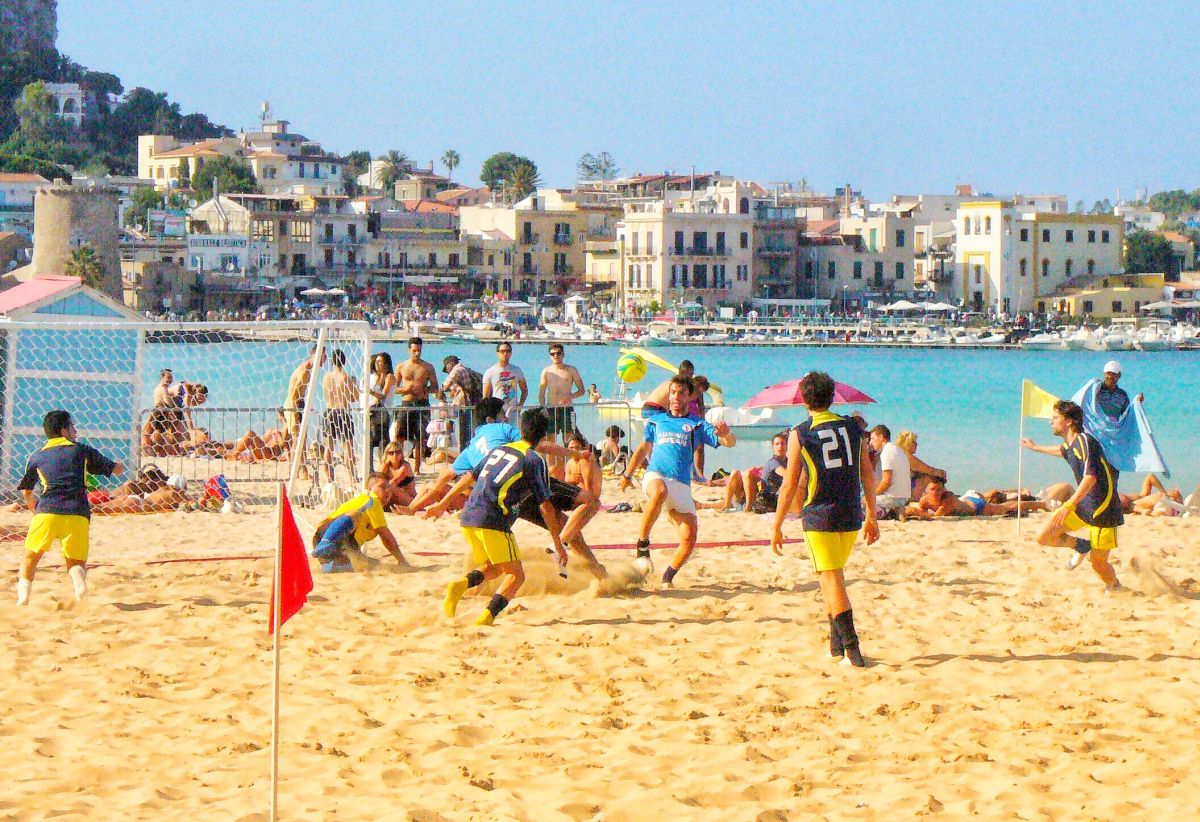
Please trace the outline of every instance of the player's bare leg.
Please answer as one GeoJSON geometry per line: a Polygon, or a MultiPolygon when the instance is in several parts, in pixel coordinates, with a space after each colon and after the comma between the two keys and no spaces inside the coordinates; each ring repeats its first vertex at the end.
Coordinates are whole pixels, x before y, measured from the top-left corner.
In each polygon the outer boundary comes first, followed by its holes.
{"type": "Polygon", "coordinates": [[[676,526],[679,537],[679,545],[670,563],[663,573],[662,578],[662,588],[673,588],[673,578],[687,561],[694,550],[697,538],[697,518],[695,514],[683,514],[670,509],[668,516],[676,526]]]}

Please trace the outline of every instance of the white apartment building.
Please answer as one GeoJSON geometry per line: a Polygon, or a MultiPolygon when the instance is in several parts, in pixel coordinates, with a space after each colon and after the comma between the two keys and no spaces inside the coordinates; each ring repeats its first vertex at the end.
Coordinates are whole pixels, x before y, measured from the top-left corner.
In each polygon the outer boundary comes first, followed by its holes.
{"type": "Polygon", "coordinates": [[[1075,279],[1122,273],[1123,219],[1108,215],[1077,215],[1049,212],[1031,212],[1011,201],[992,200],[962,204],[956,218],[955,269],[945,296],[975,311],[993,311],[1007,315],[1034,310],[1045,311],[1053,303],[1050,298],[1059,287],[1075,279]]]}
{"type": "Polygon", "coordinates": [[[1022,213],[1033,212],[1055,214],[1069,214],[1069,207],[1066,195],[1058,194],[1041,194],[1023,195],[1018,193],[1013,195],[1012,201],[1015,207],[1022,213]]]}
{"type": "Polygon", "coordinates": [[[1158,231],[1166,221],[1166,215],[1162,212],[1152,210],[1146,205],[1135,203],[1121,203],[1113,208],[1113,215],[1123,218],[1126,232],[1139,230],[1148,231],[1158,231]]]}

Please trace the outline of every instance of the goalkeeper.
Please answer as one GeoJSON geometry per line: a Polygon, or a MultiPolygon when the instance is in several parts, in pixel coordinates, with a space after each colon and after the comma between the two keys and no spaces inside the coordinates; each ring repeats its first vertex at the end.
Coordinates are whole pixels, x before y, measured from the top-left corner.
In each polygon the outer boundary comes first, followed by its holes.
{"type": "Polygon", "coordinates": [[[319,524],[313,537],[314,545],[312,556],[320,561],[324,573],[336,573],[365,570],[378,564],[363,554],[362,547],[377,536],[402,569],[410,568],[386,522],[384,511],[392,501],[394,491],[386,475],[374,472],[369,479],[367,492],[353,498],[339,507],[319,524]]]}

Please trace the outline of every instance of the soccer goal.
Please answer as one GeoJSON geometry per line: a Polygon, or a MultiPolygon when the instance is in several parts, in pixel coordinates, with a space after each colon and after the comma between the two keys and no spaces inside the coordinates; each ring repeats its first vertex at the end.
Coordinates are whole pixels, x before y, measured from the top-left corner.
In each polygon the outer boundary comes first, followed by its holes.
{"type": "MultiPolygon", "coordinates": [[[[199,500],[208,488],[228,487],[236,498],[273,500],[276,483],[287,482],[296,505],[322,509],[361,489],[368,472],[370,427],[364,394],[371,355],[370,327],[364,322],[172,323],[56,320],[0,323],[0,403],[0,468],[5,496],[12,498],[29,455],[45,443],[41,420],[46,412],[60,407],[72,413],[80,439],[127,463],[129,477],[153,468],[188,480],[187,495],[199,500]]],[[[117,484],[109,480],[97,480],[98,491],[117,484]]]]}

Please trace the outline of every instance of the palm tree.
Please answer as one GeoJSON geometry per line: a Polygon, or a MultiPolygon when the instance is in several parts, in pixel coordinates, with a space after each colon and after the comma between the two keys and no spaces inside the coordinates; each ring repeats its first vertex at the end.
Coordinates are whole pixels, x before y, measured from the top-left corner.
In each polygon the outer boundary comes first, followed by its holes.
{"type": "Polygon", "coordinates": [[[459,166],[461,162],[461,158],[458,152],[453,149],[447,149],[442,157],[442,161],[447,168],[448,173],[447,177],[452,177],[455,168],[459,166]]]}
{"type": "Polygon", "coordinates": [[[535,191],[540,182],[539,176],[535,167],[526,162],[519,162],[513,165],[505,182],[507,191],[511,201],[515,202],[523,199],[535,191]]]}
{"type": "Polygon", "coordinates": [[[79,277],[84,285],[94,288],[100,288],[103,272],[103,267],[94,248],[87,244],[83,244],[70,252],[65,267],[67,276],[79,277]]]}
{"type": "Polygon", "coordinates": [[[394,189],[395,184],[403,175],[411,170],[411,161],[404,153],[396,150],[389,150],[380,160],[383,164],[375,176],[380,188],[388,192],[394,189]]]}

